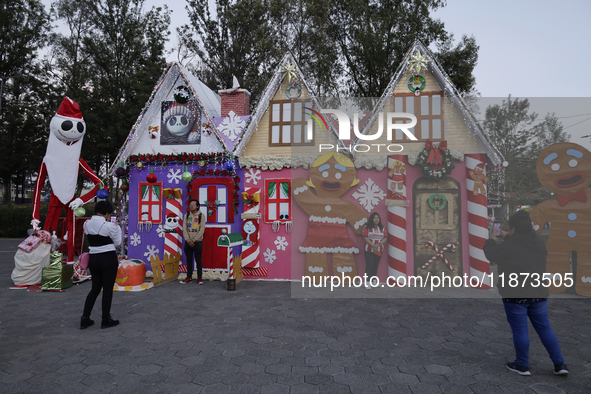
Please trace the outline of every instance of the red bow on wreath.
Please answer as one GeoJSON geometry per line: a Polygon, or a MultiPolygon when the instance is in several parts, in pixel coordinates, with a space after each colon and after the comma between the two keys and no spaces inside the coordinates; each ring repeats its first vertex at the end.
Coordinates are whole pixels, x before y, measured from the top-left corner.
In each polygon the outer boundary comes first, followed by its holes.
{"type": "Polygon", "coordinates": [[[429,155],[427,161],[428,164],[436,165],[442,165],[441,157],[441,153],[445,154],[447,150],[447,141],[441,141],[437,147],[434,147],[432,141],[429,139],[427,139],[425,145],[425,149],[429,151],[429,155]]]}

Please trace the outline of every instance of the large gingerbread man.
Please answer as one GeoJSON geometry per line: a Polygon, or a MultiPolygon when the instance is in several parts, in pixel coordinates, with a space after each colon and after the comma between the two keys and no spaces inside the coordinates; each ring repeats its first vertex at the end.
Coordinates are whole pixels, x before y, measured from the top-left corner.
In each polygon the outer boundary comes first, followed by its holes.
{"type": "Polygon", "coordinates": [[[100,179],[80,156],[82,141],[86,131],[86,127],[78,103],[65,96],[56,114],[50,122],[50,133],[46,153],[38,173],[33,201],[33,217],[31,223],[35,230],[40,223],[40,200],[46,177],[49,176],[52,191],[47,215],[43,229],[56,231],[62,208],[66,208],[66,248],[69,262],[73,261],[75,236],[74,235],[74,214],[72,210],[84,204],[94,197],[100,186],[104,186],[100,179]],[[75,196],[78,174],[81,169],[93,182],[95,186],[92,190],[79,198],[75,196]]]}
{"type": "Polygon", "coordinates": [[[300,251],[306,253],[306,276],[321,278],[325,276],[331,276],[328,272],[328,253],[332,254],[332,261],[333,275],[339,276],[343,275],[353,277],[357,275],[354,255],[359,253],[358,247],[351,239],[347,230],[347,222],[358,235],[362,234],[368,216],[353,202],[343,200],[341,196],[360,181],[356,177],[356,170],[351,160],[341,153],[329,152],[319,157],[313,164],[309,174],[309,180],[298,178],[293,180],[293,191],[294,199],[309,216],[306,238],[300,247],[300,251]]]}
{"type": "MultiPolygon", "coordinates": [[[[542,202],[529,212],[536,232],[540,233],[547,222],[552,223],[547,245],[548,254],[547,261],[547,273],[564,275],[569,272],[569,258],[572,251],[577,251],[578,261],[574,281],[576,292],[581,295],[591,297],[591,200],[586,189],[591,183],[591,153],[586,149],[578,144],[567,142],[561,142],[550,146],[542,151],[537,161],[536,170],[542,184],[556,194],[556,198],[542,202]]],[[[552,281],[551,292],[561,292],[565,290],[565,279],[562,285],[555,288],[554,284],[559,284],[558,280],[552,281]]]]}

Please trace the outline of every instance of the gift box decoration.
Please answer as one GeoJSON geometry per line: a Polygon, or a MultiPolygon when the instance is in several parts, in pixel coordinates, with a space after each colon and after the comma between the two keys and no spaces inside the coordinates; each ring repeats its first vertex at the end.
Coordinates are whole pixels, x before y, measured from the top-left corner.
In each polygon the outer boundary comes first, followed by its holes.
{"type": "Polygon", "coordinates": [[[73,265],[63,264],[62,261],[62,253],[52,253],[50,257],[50,265],[43,268],[41,290],[60,290],[68,288],[73,285],[73,271],[74,273],[73,265]]]}
{"type": "Polygon", "coordinates": [[[34,235],[31,235],[28,237],[22,242],[18,245],[18,248],[23,251],[27,253],[31,253],[33,251],[38,247],[41,242],[41,238],[38,237],[34,235]]]}

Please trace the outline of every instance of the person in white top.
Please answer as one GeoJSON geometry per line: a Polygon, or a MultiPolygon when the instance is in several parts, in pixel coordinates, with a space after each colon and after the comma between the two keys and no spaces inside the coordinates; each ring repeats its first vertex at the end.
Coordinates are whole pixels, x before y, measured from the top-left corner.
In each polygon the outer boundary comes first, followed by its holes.
{"type": "Polygon", "coordinates": [[[84,329],[94,324],[90,317],[95,302],[102,289],[103,293],[102,302],[102,321],[101,328],[108,328],[118,325],[120,321],[111,319],[110,312],[114,285],[118,267],[118,261],[116,249],[121,243],[121,232],[120,227],[110,221],[113,208],[109,201],[98,201],[95,207],[95,215],[84,224],[84,231],[89,243],[89,266],[92,276],[92,287],[86,299],[81,320],[80,328],[84,329]]]}

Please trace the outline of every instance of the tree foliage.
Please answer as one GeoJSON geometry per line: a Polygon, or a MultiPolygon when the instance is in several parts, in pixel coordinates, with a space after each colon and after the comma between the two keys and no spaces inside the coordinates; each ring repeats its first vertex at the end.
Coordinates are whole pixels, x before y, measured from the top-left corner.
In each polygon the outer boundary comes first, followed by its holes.
{"type": "Polygon", "coordinates": [[[60,91],[69,96],[80,104],[81,110],[87,124],[87,132],[81,154],[98,173],[111,165],[166,65],[164,55],[169,33],[170,12],[167,8],[155,7],[146,12],[143,8],[143,0],[59,0],[53,4],[53,14],[56,20],[63,21],[68,28],[67,34],[53,33],[51,41],[53,53],[47,68],[52,70],[59,84],[60,91]]]}
{"type": "Polygon", "coordinates": [[[214,91],[232,87],[233,75],[237,76],[243,86],[247,86],[253,92],[261,93],[270,76],[274,65],[280,55],[275,45],[275,39],[269,23],[270,15],[268,0],[250,0],[233,3],[228,0],[216,0],[215,15],[211,13],[208,0],[188,0],[187,10],[192,25],[179,28],[179,33],[183,38],[183,44],[191,51],[197,54],[200,60],[192,69],[199,78],[214,91]]]}
{"type": "Polygon", "coordinates": [[[510,94],[502,103],[489,106],[486,110],[484,124],[485,132],[503,155],[509,164],[506,168],[490,174],[489,190],[494,194],[501,196],[501,201],[509,203],[513,207],[517,205],[534,205],[549,198],[549,191],[542,186],[536,175],[536,161],[542,150],[553,143],[566,141],[570,138],[554,114],[548,114],[541,122],[536,123],[538,115],[530,112],[530,104],[528,99],[512,98],[510,94]]]}
{"type": "Polygon", "coordinates": [[[317,95],[351,95],[361,97],[380,97],[409,49],[416,40],[421,40],[426,46],[435,45],[434,57],[446,68],[451,79],[462,93],[472,92],[475,82],[472,72],[477,61],[478,47],[474,38],[465,36],[455,45],[453,35],[446,33],[443,22],[430,16],[433,11],[446,5],[444,0],[331,0],[327,1],[309,0],[216,0],[216,14],[210,14],[207,0],[189,0],[188,12],[191,19],[191,26],[184,26],[177,32],[184,37],[183,42],[199,59],[198,75],[213,90],[230,87],[233,73],[257,100],[269,79],[270,74],[283,54],[290,50],[317,95]]]}
{"type": "Polygon", "coordinates": [[[36,0],[8,0],[0,3],[0,80],[2,85],[0,123],[0,178],[5,190],[4,199],[7,203],[11,203],[11,184],[23,185],[26,179],[39,168],[45,145],[44,132],[48,115],[49,97],[47,93],[49,89],[37,59],[38,52],[45,44],[49,28],[49,19],[41,3],[36,0]]]}

